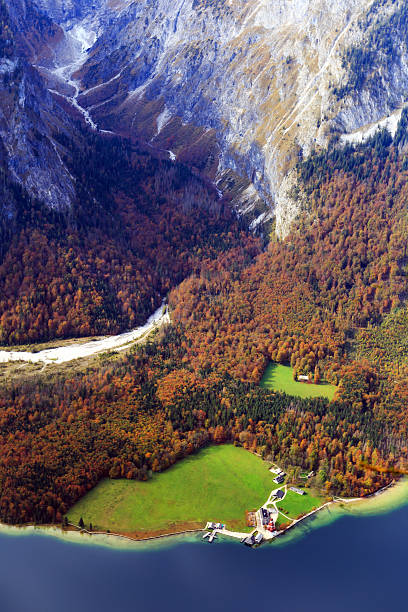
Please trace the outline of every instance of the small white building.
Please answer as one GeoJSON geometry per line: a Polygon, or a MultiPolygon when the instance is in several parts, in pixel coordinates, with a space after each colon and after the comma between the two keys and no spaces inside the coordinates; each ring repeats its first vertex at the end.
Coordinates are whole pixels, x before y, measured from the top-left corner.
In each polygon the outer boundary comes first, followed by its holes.
{"type": "Polygon", "coordinates": [[[307,375],[298,375],[298,381],[304,382],[308,382],[309,380],[309,376],[307,375]]]}
{"type": "Polygon", "coordinates": [[[290,490],[300,495],[304,495],[305,494],[305,490],[304,492],[303,490],[293,486],[292,487],[291,485],[290,490]]]}

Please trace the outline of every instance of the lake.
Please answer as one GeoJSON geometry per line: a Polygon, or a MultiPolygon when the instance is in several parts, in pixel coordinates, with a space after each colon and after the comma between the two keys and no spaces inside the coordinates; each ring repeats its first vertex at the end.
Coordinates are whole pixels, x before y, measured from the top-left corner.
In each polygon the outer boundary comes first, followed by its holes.
{"type": "Polygon", "coordinates": [[[237,543],[221,542],[210,544],[197,540],[152,548],[131,544],[132,549],[117,549],[93,545],[77,544],[38,534],[14,536],[3,532],[0,536],[0,612],[114,612],[221,611],[274,610],[277,606],[289,612],[353,612],[397,610],[407,609],[406,574],[408,543],[408,506],[399,499],[396,510],[383,514],[371,515],[372,509],[361,516],[350,514],[349,510],[331,510],[307,522],[291,535],[285,535],[274,544],[251,550],[237,543]]]}

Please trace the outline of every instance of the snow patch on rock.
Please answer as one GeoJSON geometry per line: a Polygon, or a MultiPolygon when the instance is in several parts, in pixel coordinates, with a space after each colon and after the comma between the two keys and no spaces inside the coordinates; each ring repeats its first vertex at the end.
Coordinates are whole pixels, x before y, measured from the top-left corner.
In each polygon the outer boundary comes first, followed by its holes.
{"type": "Polygon", "coordinates": [[[343,134],[340,138],[340,142],[343,144],[361,144],[376,134],[376,132],[383,129],[387,129],[391,134],[393,138],[397,130],[399,121],[400,121],[403,108],[400,108],[390,115],[381,119],[374,123],[368,125],[350,134],[343,134]]]}
{"type": "Polygon", "coordinates": [[[172,116],[169,110],[168,110],[166,106],[163,111],[159,114],[156,120],[157,124],[157,135],[161,133],[161,132],[165,126],[170,120],[172,116]]]}

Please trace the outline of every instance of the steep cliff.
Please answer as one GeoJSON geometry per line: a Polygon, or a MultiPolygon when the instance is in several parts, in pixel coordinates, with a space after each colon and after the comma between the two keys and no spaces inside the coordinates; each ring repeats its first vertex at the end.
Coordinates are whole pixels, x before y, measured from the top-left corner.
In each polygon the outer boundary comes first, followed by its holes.
{"type": "Polygon", "coordinates": [[[56,105],[88,127],[144,140],[157,153],[188,164],[217,184],[222,193],[231,197],[240,212],[250,216],[254,228],[276,216],[277,235],[285,235],[302,206],[302,197],[294,198],[294,165],[317,147],[325,147],[331,142],[359,141],[383,124],[394,132],[408,93],[407,8],[402,0],[162,0],[150,1],[106,0],[36,0],[36,6],[61,27],[34,61],[50,92],[42,97],[57,116],[56,105]]]}
{"type": "MultiPolygon", "coordinates": [[[[209,157],[219,152],[218,177],[228,168],[250,179],[255,188],[270,205],[274,206],[282,179],[301,153],[309,151],[316,138],[323,142],[326,136],[321,117],[333,103],[330,79],[339,80],[342,70],[342,51],[361,14],[370,3],[362,0],[344,0],[340,3],[329,0],[314,2],[308,0],[209,2],[192,0],[160,1],[155,3],[140,2],[130,5],[100,36],[82,72],[85,91],[81,99],[96,119],[109,130],[132,130],[157,144],[172,150],[183,159],[189,159],[191,146],[199,141],[209,157]],[[215,138],[219,148],[212,146],[215,138]]],[[[214,165],[205,159],[200,164],[213,173],[214,165]]]]}
{"type": "Polygon", "coordinates": [[[230,246],[240,244],[247,238],[226,200],[222,201],[214,185],[181,164],[173,164],[168,154],[160,156],[158,148],[151,151],[149,147],[101,133],[91,114],[78,100],[81,85],[78,72],[91,53],[91,48],[99,34],[99,20],[105,13],[90,11],[84,18],[64,21],[61,27],[50,18],[54,11],[45,14],[27,1],[8,3],[0,0],[0,65],[2,70],[0,84],[0,342],[12,343],[81,335],[116,333],[142,323],[162,301],[169,289],[189,275],[203,259],[211,259],[230,246]]]}
{"type": "Polygon", "coordinates": [[[159,0],[153,3],[147,0],[124,6],[105,24],[100,21],[98,38],[81,73],[83,90],[78,101],[89,110],[95,122],[105,129],[142,137],[157,147],[172,151],[178,159],[191,163],[219,182],[234,173],[247,178],[253,193],[258,193],[270,207],[276,208],[278,234],[285,234],[300,205],[290,199],[292,181],[290,171],[294,164],[316,146],[325,146],[333,136],[351,132],[384,118],[403,104],[407,92],[406,11],[403,1],[385,0],[285,0],[217,1],[195,0],[159,0]],[[397,52],[377,50],[374,61],[366,60],[356,68],[356,58],[375,41],[399,48],[397,52]],[[350,78],[353,68],[363,73],[355,84],[350,78]]]}
{"type": "MultiPolygon", "coordinates": [[[[62,31],[44,16],[38,13],[31,3],[20,1],[7,5],[2,1],[0,5],[2,24],[3,43],[0,50],[0,136],[2,172],[25,188],[32,197],[40,199],[54,209],[63,209],[69,207],[73,199],[75,191],[74,181],[62,160],[63,150],[54,138],[54,133],[74,132],[73,125],[66,113],[55,101],[32,64],[47,55],[55,41],[62,37],[62,31]]],[[[12,221],[14,205],[8,198],[2,198],[2,206],[7,208],[7,217],[12,221]]]]}

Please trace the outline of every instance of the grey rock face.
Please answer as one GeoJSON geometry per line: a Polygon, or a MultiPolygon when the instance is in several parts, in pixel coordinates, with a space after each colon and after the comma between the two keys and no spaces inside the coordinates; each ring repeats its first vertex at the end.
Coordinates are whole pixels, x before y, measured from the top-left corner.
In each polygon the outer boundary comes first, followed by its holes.
{"type": "Polygon", "coordinates": [[[43,201],[55,209],[64,209],[69,207],[75,194],[74,182],[63,162],[57,144],[53,139],[49,129],[50,119],[55,127],[65,121],[60,109],[57,108],[50,95],[44,88],[36,73],[28,67],[21,67],[22,74],[18,84],[13,82],[19,95],[14,107],[9,106],[7,110],[0,107],[0,137],[8,155],[8,167],[15,179],[23,185],[31,195],[43,201]]]}
{"type": "Polygon", "coordinates": [[[54,20],[59,23],[74,19],[80,19],[82,18],[91,11],[97,11],[101,5],[101,0],[35,0],[35,3],[39,9],[48,15],[54,20]]]}
{"type": "MultiPolygon", "coordinates": [[[[254,213],[253,223],[262,223],[264,209],[258,207],[261,198],[276,215],[278,233],[284,236],[302,204],[291,200],[295,163],[315,147],[326,146],[329,140],[374,124],[405,104],[408,92],[407,22],[403,0],[140,0],[35,0],[37,6],[62,27],[62,38],[47,57],[39,62],[48,86],[67,98],[90,126],[144,139],[171,156],[196,166],[223,187],[234,183],[232,176],[243,176],[238,207],[242,211],[251,205],[254,213]],[[347,87],[353,72],[353,63],[363,49],[375,49],[375,55],[364,65],[365,74],[356,87],[347,87]],[[382,39],[394,41],[394,50],[390,53],[380,45],[382,39]],[[87,46],[91,47],[74,57],[77,43],[87,46]],[[208,151],[204,161],[199,156],[208,151]]],[[[16,144],[6,146],[15,153],[15,172],[20,176],[22,163],[18,163],[27,124],[19,123],[16,114],[16,144]]],[[[69,180],[55,161],[53,181],[58,192],[70,194],[69,180]]],[[[44,94],[47,118],[56,112],[55,99],[44,94]]],[[[37,180],[38,193],[46,193],[45,180],[37,180]]],[[[26,106],[35,97],[32,91],[26,97],[26,106]]],[[[28,0],[18,0],[23,12],[28,0]]],[[[34,178],[24,180],[34,190],[34,178]]],[[[58,197],[48,196],[54,205],[58,197]]],[[[21,90],[28,91],[27,80],[21,90]]]]}
{"type": "MultiPolygon", "coordinates": [[[[75,184],[61,157],[62,152],[53,137],[54,133],[66,131],[72,133],[74,129],[71,121],[49,93],[37,71],[30,64],[28,55],[35,52],[36,42],[31,34],[31,25],[26,18],[32,19],[34,8],[27,2],[14,0],[9,13],[9,26],[13,36],[13,48],[5,51],[0,59],[0,137],[2,152],[2,163],[14,179],[26,188],[30,195],[41,200],[54,209],[64,209],[70,206],[75,195],[75,184]]],[[[45,22],[44,27],[49,30],[50,23],[45,22]]],[[[12,210],[7,210],[7,216],[12,215],[12,210]]]]}
{"type": "MultiPolygon", "coordinates": [[[[403,103],[408,92],[408,57],[404,44],[393,58],[385,58],[378,54],[378,77],[367,80],[359,91],[351,91],[339,98],[336,93],[347,80],[350,68],[345,60],[348,49],[365,45],[379,22],[389,20],[404,3],[399,0],[240,0],[211,2],[204,0],[143,0],[123,8],[104,28],[82,73],[84,93],[83,101],[102,125],[112,126],[112,117],[126,117],[126,129],[137,129],[145,108],[153,109],[153,101],[161,101],[151,113],[151,124],[160,116],[158,134],[149,134],[153,141],[158,142],[173,116],[181,117],[182,122],[215,131],[221,154],[219,173],[231,169],[249,178],[258,192],[281,217],[284,213],[282,202],[287,202],[286,180],[282,191],[282,182],[301,155],[307,155],[314,146],[326,146],[332,135],[352,131],[379,120],[403,103]]],[[[401,23],[397,19],[390,30],[397,41],[401,40],[401,23]]],[[[296,203],[291,208],[291,218],[296,210],[296,203]]],[[[287,224],[279,221],[278,226],[286,228],[287,224]]]]}
{"type": "MultiPolygon", "coordinates": [[[[260,195],[273,207],[279,199],[280,184],[302,149],[306,152],[318,141],[324,143],[327,139],[327,125],[322,126],[322,117],[333,105],[332,80],[338,81],[342,77],[341,54],[360,16],[371,3],[367,0],[279,0],[224,1],[212,2],[201,0],[142,0],[125,8],[103,29],[83,72],[84,102],[103,125],[106,117],[134,114],[130,125],[137,128],[142,107],[150,105],[156,100],[162,101],[158,112],[180,117],[183,122],[215,131],[221,152],[219,172],[231,169],[249,178],[260,195]],[[111,84],[104,93],[103,83],[111,84]],[[87,101],[87,90],[94,91],[87,101]]],[[[153,133],[153,142],[159,136],[153,133]]]]}

